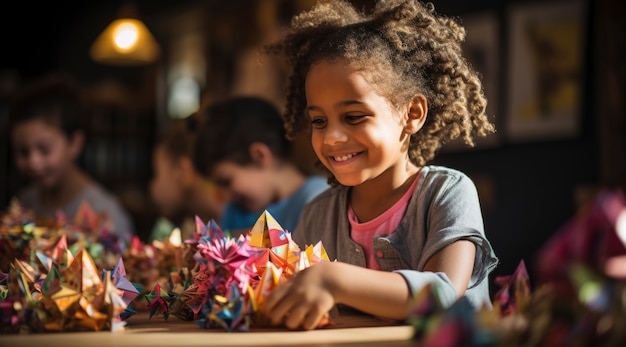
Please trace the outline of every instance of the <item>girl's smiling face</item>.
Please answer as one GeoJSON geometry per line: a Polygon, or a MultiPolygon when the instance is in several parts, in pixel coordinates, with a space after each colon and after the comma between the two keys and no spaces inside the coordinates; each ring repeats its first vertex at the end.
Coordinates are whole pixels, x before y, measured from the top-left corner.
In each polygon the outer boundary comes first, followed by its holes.
{"type": "Polygon", "coordinates": [[[55,189],[79,155],[82,148],[82,137],[78,134],[69,137],[60,128],[41,119],[37,118],[14,125],[12,132],[12,141],[14,153],[18,170],[27,176],[38,186],[44,189],[55,189]]]}
{"type": "Polygon", "coordinates": [[[389,102],[366,78],[363,72],[341,60],[335,61],[323,60],[312,65],[307,75],[305,86],[307,102],[307,112],[312,125],[312,146],[317,156],[324,166],[329,169],[339,183],[348,186],[356,186],[369,181],[383,181],[393,184],[404,179],[408,168],[413,166],[408,159],[407,150],[410,136],[405,130],[407,114],[406,109],[396,109],[389,102]]]}

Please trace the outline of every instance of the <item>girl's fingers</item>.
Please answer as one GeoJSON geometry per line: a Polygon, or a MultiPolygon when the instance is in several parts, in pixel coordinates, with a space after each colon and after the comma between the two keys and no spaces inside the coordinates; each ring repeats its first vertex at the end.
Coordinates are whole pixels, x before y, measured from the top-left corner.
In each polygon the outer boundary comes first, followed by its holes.
{"type": "Polygon", "coordinates": [[[301,304],[297,304],[292,306],[285,317],[285,325],[290,329],[294,329],[298,328],[302,325],[303,321],[308,312],[308,306],[301,304]]]}
{"type": "Polygon", "coordinates": [[[290,285],[286,283],[273,289],[264,299],[262,306],[263,311],[267,313],[272,312],[275,306],[282,301],[282,298],[288,291],[285,289],[290,285]]]}
{"type": "Polygon", "coordinates": [[[272,324],[277,325],[282,323],[286,321],[291,310],[293,305],[292,300],[288,297],[282,296],[278,299],[283,299],[278,301],[272,306],[266,308],[264,307],[266,314],[271,319],[272,324]]]}
{"type": "Polygon", "coordinates": [[[303,329],[307,330],[311,330],[317,327],[322,318],[325,313],[320,311],[319,307],[315,306],[309,311],[304,320],[302,324],[303,329]]]}

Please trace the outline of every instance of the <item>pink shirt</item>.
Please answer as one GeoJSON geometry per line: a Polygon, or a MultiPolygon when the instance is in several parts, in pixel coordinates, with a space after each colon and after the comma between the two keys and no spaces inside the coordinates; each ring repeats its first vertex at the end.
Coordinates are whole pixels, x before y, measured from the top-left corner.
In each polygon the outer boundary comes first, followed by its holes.
{"type": "Polygon", "coordinates": [[[376,259],[376,254],[373,253],[373,239],[375,236],[390,235],[398,226],[403,216],[416,185],[419,179],[419,172],[411,186],[399,200],[389,209],[377,217],[367,222],[360,223],[351,206],[348,207],[348,217],[351,227],[351,238],[363,248],[368,268],[372,269],[381,270],[376,259]]]}

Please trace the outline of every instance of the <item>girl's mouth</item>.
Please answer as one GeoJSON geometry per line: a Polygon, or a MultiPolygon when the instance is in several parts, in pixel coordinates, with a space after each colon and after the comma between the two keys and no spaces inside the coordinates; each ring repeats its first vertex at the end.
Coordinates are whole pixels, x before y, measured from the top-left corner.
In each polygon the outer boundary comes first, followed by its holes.
{"type": "Polygon", "coordinates": [[[361,153],[356,152],[354,153],[347,154],[336,156],[330,156],[330,157],[334,162],[339,163],[343,163],[347,162],[356,157],[361,153]]]}

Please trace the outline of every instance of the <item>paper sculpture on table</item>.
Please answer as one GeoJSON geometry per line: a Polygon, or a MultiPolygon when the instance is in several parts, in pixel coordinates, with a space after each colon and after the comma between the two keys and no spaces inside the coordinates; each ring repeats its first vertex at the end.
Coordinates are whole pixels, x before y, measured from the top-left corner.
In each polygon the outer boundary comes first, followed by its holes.
{"type": "Polygon", "coordinates": [[[193,282],[191,271],[187,267],[183,267],[175,272],[171,272],[167,283],[169,287],[168,294],[170,298],[170,310],[172,314],[182,320],[190,321],[194,319],[194,313],[190,306],[186,304],[181,298],[184,294],[191,286],[193,282]]]}
{"type": "Polygon", "coordinates": [[[269,232],[271,230],[283,232],[283,229],[280,225],[268,211],[264,211],[257,220],[255,224],[249,232],[251,246],[262,248],[270,248],[287,242],[286,237],[282,237],[275,232],[269,232]],[[273,240],[278,244],[273,245],[272,240],[273,240]]]}
{"type": "MultiPolygon", "coordinates": [[[[281,226],[268,211],[264,211],[250,231],[250,244],[256,252],[257,256],[253,261],[255,266],[262,275],[260,280],[253,283],[254,294],[251,298],[255,313],[254,317],[256,325],[267,325],[270,317],[265,317],[260,310],[265,297],[276,287],[290,279],[295,273],[318,263],[330,261],[321,241],[314,245],[309,245],[303,252],[293,240],[290,233],[282,228],[281,226]]],[[[328,326],[334,324],[328,312],[319,323],[318,327],[328,326]]]]}
{"type": "Polygon", "coordinates": [[[13,198],[7,210],[0,212],[0,271],[9,272],[11,263],[16,259],[30,261],[34,254],[33,249],[36,249],[41,240],[46,241],[47,238],[53,238],[60,233],[50,225],[40,225],[39,221],[32,210],[27,209],[20,203],[18,199],[13,198]]]}
{"type": "Polygon", "coordinates": [[[72,262],[74,257],[68,247],[66,235],[62,234],[58,239],[49,246],[44,248],[40,251],[36,251],[36,256],[45,272],[49,272],[53,264],[55,264],[62,267],[66,266],[72,262]]]}
{"type": "Polygon", "coordinates": [[[48,271],[41,273],[25,262],[17,259],[13,262],[11,275],[16,282],[20,292],[20,310],[18,314],[27,328],[34,332],[47,331],[80,331],[121,330],[125,324],[124,319],[133,314],[127,309],[138,293],[135,287],[125,279],[125,270],[120,259],[116,268],[104,272],[101,278],[94,262],[86,250],[80,250],[68,265],[52,257],[39,259],[53,259],[45,262],[48,271]]]}
{"type": "Polygon", "coordinates": [[[100,219],[98,215],[87,201],[82,201],[74,217],[73,222],[75,226],[85,229],[91,230],[95,230],[99,229],[100,225],[100,219]]]}
{"type": "Polygon", "coordinates": [[[499,318],[495,310],[487,307],[476,308],[472,305],[467,297],[463,296],[450,305],[446,306],[441,299],[441,289],[434,283],[428,283],[415,293],[413,302],[407,322],[414,327],[414,334],[412,340],[419,341],[419,346],[430,347],[442,346],[459,347],[498,346],[499,338],[496,326],[499,318]]]}
{"type": "Polygon", "coordinates": [[[268,211],[264,211],[255,224],[248,233],[250,240],[249,244],[256,253],[255,265],[259,272],[263,273],[268,262],[281,269],[283,277],[289,277],[293,275],[299,262],[301,251],[298,245],[292,239],[289,232],[283,229],[282,227],[268,211]]]}
{"type": "Polygon", "coordinates": [[[9,274],[0,272],[0,301],[1,301],[5,300],[8,296],[8,275],[9,274]]]}
{"type": "Polygon", "coordinates": [[[0,334],[5,332],[8,333],[12,333],[17,332],[22,321],[16,309],[16,304],[20,301],[14,287],[12,290],[13,292],[10,291],[9,274],[7,273],[0,272],[0,334]]]}
{"type": "Polygon", "coordinates": [[[500,316],[504,317],[515,313],[524,311],[529,303],[531,294],[529,276],[524,261],[520,261],[512,276],[500,276],[495,278],[495,283],[501,287],[494,296],[494,309],[499,312],[500,316]]]}
{"type": "Polygon", "coordinates": [[[156,283],[153,289],[150,293],[145,295],[145,297],[148,302],[149,318],[151,318],[155,315],[162,314],[166,320],[169,316],[170,297],[166,290],[163,289],[159,283],[156,283]]]}
{"type": "Polygon", "coordinates": [[[128,280],[126,271],[123,260],[120,256],[118,263],[111,271],[103,271],[103,279],[108,275],[112,283],[118,291],[118,294],[121,298],[126,306],[124,310],[119,313],[119,319],[124,321],[128,318],[136,313],[132,306],[132,305],[143,289],[140,285],[134,283],[128,280]]]}
{"type": "MultiPolygon", "coordinates": [[[[321,242],[308,247],[306,251],[301,251],[291,237],[266,210],[259,218],[253,228],[245,235],[234,238],[223,232],[214,220],[205,223],[196,215],[196,230],[192,239],[184,242],[188,246],[186,260],[188,267],[182,267],[190,276],[173,273],[169,280],[170,287],[169,291],[159,285],[159,290],[147,296],[152,315],[161,313],[166,317],[171,313],[182,319],[194,319],[201,328],[220,328],[230,331],[247,331],[251,324],[264,325],[269,321],[259,311],[264,299],[274,288],[305,268],[329,260],[321,242]],[[181,285],[182,277],[191,277],[189,284],[181,285]],[[193,255],[189,255],[189,250],[193,250],[193,255]],[[193,264],[189,264],[189,259],[193,260],[193,264]]],[[[320,327],[334,324],[327,314],[320,323],[320,327]]]]}
{"type": "Polygon", "coordinates": [[[254,269],[245,268],[251,255],[249,251],[248,240],[243,235],[235,239],[226,236],[213,220],[206,224],[198,222],[196,235],[191,241],[197,250],[193,257],[197,262],[197,266],[194,266],[193,282],[179,297],[193,312],[197,324],[204,328],[223,328],[228,331],[239,330],[237,331],[247,330],[249,326],[249,303],[247,299],[250,283],[249,276],[254,274],[254,269]]]}
{"type": "Polygon", "coordinates": [[[139,284],[142,288],[148,292],[152,290],[155,282],[159,281],[161,274],[157,265],[157,261],[156,248],[152,245],[143,243],[138,236],[134,236],[128,249],[126,249],[122,255],[125,265],[130,269],[134,270],[128,274],[128,278],[131,282],[139,284]]]}
{"type": "MultiPolygon", "coordinates": [[[[626,259],[626,230],[619,230],[620,224],[622,229],[626,229],[626,223],[620,221],[626,220],[626,200],[622,191],[610,191],[606,190],[598,193],[589,205],[579,210],[577,214],[564,224],[539,250],[537,262],[538,266],[537,270],[539,281],[555,283],[560,280],[567,282],[568,268],[574,264],[585,264],[606,274],[607,264],[616,259],[626,259]]],[[[626,268],[626,260],[623,260],[621,268],[626,268]]],[[[626,270],[623,275],[626,277],[626,270]]]]}

